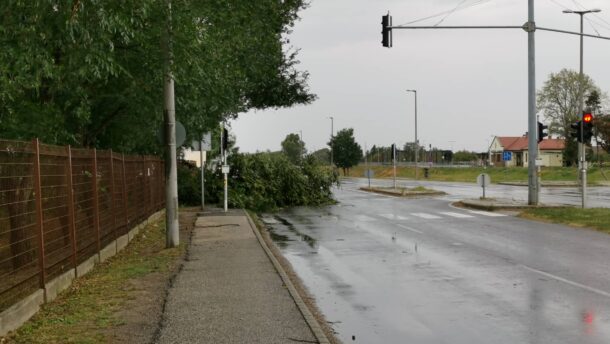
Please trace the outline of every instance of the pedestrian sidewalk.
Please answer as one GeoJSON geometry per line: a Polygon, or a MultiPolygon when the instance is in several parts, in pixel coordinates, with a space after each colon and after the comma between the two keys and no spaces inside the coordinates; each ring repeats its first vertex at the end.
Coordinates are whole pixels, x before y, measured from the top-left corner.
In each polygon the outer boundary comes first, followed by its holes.
{"type": "Polygon", "coordinates": [[[227,214],[220,212],[207,213],[197,219],[186,261],[169,290],[160,331],[156,343],[289,343],[294,342],[315,343],[319,342],[306,321],[255,234],[252,225],[244,211],[232,211],[227,214]]]}

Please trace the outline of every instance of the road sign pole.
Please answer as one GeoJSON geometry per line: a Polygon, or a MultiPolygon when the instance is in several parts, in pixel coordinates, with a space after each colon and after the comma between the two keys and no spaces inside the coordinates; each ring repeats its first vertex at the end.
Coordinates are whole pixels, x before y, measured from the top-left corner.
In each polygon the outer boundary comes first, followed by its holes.
{"type": "Polygon", "coordinates": [[[393,145],[392,146],[392,150],[393,168],[393,184],[395,190],[397,186],[396,183],[396,148],[395,144],[393,145]]]}
{"type": "Polygon", "coordinates": [[[205,190],[205,170],[204,151],[204,146],[203,148],[204,142],[205,141],[201,140],[200,145],[200,157],[201,177],[201,210],[204,210],[205,204],[205,194],[204,196],[205,190]]]}

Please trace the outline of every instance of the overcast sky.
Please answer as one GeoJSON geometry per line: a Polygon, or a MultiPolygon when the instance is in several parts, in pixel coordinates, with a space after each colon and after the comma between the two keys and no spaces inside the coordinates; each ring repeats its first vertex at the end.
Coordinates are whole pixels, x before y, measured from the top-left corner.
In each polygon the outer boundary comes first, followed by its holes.
{"type": "MultiPolygon", "coordinates": [[[[400,144],[414,141],[414,96],[405,89],[418,89],[418,135],[421,143],[444,149],[486,151],[491,135],[518,136],[527,132],[527,34],[521,30],[394,30],[394,48],[388,49],[381,46],[381,16],[389,10],[393,17],[393,24],[398,25],[451,9],[458,5],[481,4],[455,12],[440,25],[521,25],[527,21],[527,0],[312,0],[309,8],[301,12],[301,20],[297,23],[291,36],[291,44],[300,49],[299,68],[310,73],[309,86],[319,98],[313,104],[286,109],[251,112],[240,115],[232,125],[240,150],[249,152],[280,149],[280,144],[287,134],[301,131],[308,151],[324,148],[330,136],[331,124],[329,116],[333,116],[335,132],[343,128],[354,128],[356,140],[363,146],[400,144]]],[[[579,31],[579,16],[572,14],[562,14],[563,7],[579,9],[579,4],[585,7],[603,9],[597,16],[588,15],[601,35],[610,37],[610,2],[606,0],[536,0],[536,24],[541,26],[574,31],[579,31]]],[[[536,35],[537,51],[537,88],[541,87],[550,73],[566,68],[577,70],[579,65],[579,36],[538,31],[536,35]]],[[[610,41],[585,37],[584,70],[604,92],[610,91],[610,41]]],[[[417,24],[434,25],[443,17],[438,17],[417,24]]],[[[585,33],[596,34],[591,25],[585,21],[585,33]]]]}

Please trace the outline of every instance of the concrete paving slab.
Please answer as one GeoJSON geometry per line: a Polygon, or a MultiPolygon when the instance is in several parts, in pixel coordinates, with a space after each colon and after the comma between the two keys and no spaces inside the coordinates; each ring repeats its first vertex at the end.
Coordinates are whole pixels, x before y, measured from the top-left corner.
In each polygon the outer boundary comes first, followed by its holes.
{"type": "Polygon", "coordinates": [[[228,215],[223,214],[201,217],[197,220],[186,261],[169,291],[165,307],[164,318],[156,343],[170,343],[282,343],[297,342],[318,343],[316,339],[274,267],[256,238],[246,215],[242,212],[234,212],[228,215]]]}

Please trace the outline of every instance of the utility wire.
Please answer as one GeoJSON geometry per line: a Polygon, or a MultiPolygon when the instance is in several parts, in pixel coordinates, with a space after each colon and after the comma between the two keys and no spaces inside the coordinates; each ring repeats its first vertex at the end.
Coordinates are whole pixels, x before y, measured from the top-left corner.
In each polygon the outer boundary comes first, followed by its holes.
{"type": "Polygon", "coordinates": [[[456,12],[467,0],[461,0],[453,9],[437,22],[434,26],[438,26],[440,24],[447,18],[452,14],[456,12]]]}
{"type": "MultiPolygon", "coordinates": [[[[608,26],[598,22],[596,22],[585,16],[584,18],[590,26],[597,34],[599,36],[601,36],[600,32],[597,29],[594,24],[594,23],[607,30],[610,31],[610,26],[608,26]]],[[[555,0],[550,0],[551,2],[565,10],[570,10],[570,8],[562,4],[555,0]]],[[[573,0],[572,0],[575,4],[577,6],[584,9],[584,7],[580,4],[573,0]]],[[[602,19],[604,18],[599,17],[602,19]]],[[[591,13],[594,14],[596,13],[591,13]]]]}
{"type": "MultiPolygon", "coordinates": [[[[595,21],[588,17],[584,17],[589,23],[592,28],[598,33],[598,36],[601,36],[593,24],[594,23],[605,28],[606,29],[610,30],[610,27],[595,21]]],[[[575,0],[572,0],[572,2],[583,10],[589,10],[579,2],[575,0]]],[[[596,18],[602,19],[604,21],[605,21],[602,17],[593,12],[589,14],[593,14],[596,18]]]]}
{"type": "Polygon", "coordinates": [[[416,23],[430,19],[442,16],[473,7],[482,4],[492,1],[493,0],[479,0],[474,3],[462,6],[457,9],[444,11],[425,17],[418,19],[399,25],[400,26],[408,25],[416,23]]]}

